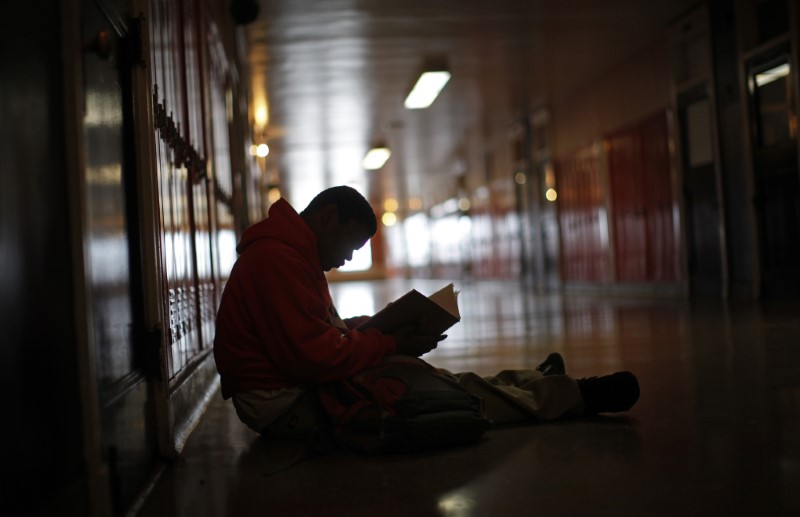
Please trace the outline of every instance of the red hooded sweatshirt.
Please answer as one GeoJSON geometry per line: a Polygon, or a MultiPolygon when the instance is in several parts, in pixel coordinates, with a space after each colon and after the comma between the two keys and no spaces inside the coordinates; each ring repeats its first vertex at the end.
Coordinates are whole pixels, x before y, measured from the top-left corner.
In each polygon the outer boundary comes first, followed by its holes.
{"type": "Polygon", "coordinates": [[[285,387],[341,380],[377,363],[385,356],[395,352],[395,339],[372,329],[363,332],[346,329],[333,306],[326,278],[318,258],[316,238],[309,227],[287,201],[281,199],[271,207],[268,218],[246,229],[236,250],[240,255],[225,286],[217,316],[214,355],[222,386],[222,395],[226,400],[237,393],[254,390],[274,390],[285,387]]]}

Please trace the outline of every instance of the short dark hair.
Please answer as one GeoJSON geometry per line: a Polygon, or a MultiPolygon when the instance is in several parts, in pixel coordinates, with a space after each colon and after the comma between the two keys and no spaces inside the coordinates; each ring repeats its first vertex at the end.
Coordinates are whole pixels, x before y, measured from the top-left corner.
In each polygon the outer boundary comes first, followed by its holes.
{"type": "Polygon", "coordinates": [[[321,209],[330,204],[335,204],[338,210],[339,219],[341,223],[346,223],[352,219],[354,219],[365,224],[371,235],[375,234],[377,230],[377,220],[373,209],[367,200],[356,190],[348,186],[337,186],[326,189],[315,196],[305,209],[301,212],[301,216],[315,211],[321,209]]]}

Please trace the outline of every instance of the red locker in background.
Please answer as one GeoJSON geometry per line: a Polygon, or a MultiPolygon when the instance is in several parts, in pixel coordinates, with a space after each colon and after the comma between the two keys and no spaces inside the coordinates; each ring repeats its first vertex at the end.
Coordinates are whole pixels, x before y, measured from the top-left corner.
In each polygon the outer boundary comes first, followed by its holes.
{"type": "Polygon", "coordinates": [[[607,157],[616,270],[616,280],[623,282],[644,282],[673,281],[678,279],[677,248],[673,219],[675,205],[669,149],[667,113],[661,112],[635,125],[606,136],[604,143],[607,157]]]}
{"type": "Polygon", "coordinates": [[[644,196],[645,171],[643,167],[641,138],[637,131],[627,129],[605,138],[605,142],[611,202],[611,222],[613,229],[616,272],[616,279],[623,282],[627,281],[642,282],[647,280],[647,243],[646,200],[644,196]]]}
{"type": "Polygon", "coordinates": [[[648,278],[653,281],[674,281],[679,279],[679,249],[675,221],[677,210],[677,198],[675,194],[669,147],[669,133],[666,113],[662,113],[642,123],[641,127],[644,167],[647,174],[647,180],[644,186],[648,202],[647,209],[647,220],[649,241],[648,254],[648,278]]]}
{"type": "Polygon", "coordinates": [[[592,145],[578,150],[557,162],[559,217],[562,251],[561,255],[563,280],[569,282],[600,282],[608,280],[608,248],[605,227],[604,202],[598,146],[592,145]]]}

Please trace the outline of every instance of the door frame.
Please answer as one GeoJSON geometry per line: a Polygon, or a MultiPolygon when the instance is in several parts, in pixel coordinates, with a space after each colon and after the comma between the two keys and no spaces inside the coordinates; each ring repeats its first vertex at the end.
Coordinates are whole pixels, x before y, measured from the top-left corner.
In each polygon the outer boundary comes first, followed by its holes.
{"type": "Polygon", "coordinates": [[[685,144],[687,136],[686,123],[682,115],[684,108],[699,100],[707,100],[709,104],[709,116],[711,148],[711,164],[714,173],[715,199],[717,206],[718,243],[720,254],[720,298],[726,301],[729,297],[729,266],[727,250],[727,228],[725,212],[726,208],[723,191],[716,99],[714,92],[713,75],[675,93],[674,99],[675,107],[675,127],[673,132],[678,134],[674,137],[676,165],[680,171],[680,187],[677,192],[682,214],[682,224],[683,266],[689,290],[693,293],[694,279],[688,263],[693,243],[688,239],[690,230],[688,226],[689,216],[685,200],[686,178],[688,171],[686,155],[688,150],[685,144]]]}
{"type": "MultiPolygon", "coordinates": [[[[798,102],[800,102],[800,89],[798,85],[798,65],[797,46],[794,41],[794,22],[790,32],[774,38],[746,52],[740,54],[739,65],[740,83],[743,94],[742,98],[744,119],[743,132],[744,152],[748,174],[746,174],[748,196],[751,201],[748,208],[753,247],[752,252],[754,287],[754,299],[762,299],[765,294],[765,288],[763,251],[764,239],[761,228],[761,216],[758,205],[758,183],[755,154],[754,129],[755,121],[753,97],[750,82],[751,70],[768,67],[770,63],[777,61],[781,54],[786,55],[790,68],[790,79],[794,116],[798,119],[798,102]],[[759,64],[753,65],[754,61],[764,61],[759,64]]],[[[800,176],[800,144],[797,133],[794,138],[796,151],[796,167],[800,176]]],[[[794,19],[794,9],[789,5],[794,19]]]]}

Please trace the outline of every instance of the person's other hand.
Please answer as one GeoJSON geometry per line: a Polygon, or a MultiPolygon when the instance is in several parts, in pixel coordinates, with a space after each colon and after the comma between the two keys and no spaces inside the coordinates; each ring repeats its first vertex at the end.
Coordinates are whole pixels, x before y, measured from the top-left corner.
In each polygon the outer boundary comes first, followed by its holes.
{"type": "Polygon", "coordinates": [[[439,342],[445,339],[448,335],[436,335],[420,334],[414,326],[410,326],[399,330],[393,334],[396,344],[395,354],[419,357],[427,353],[436,348],[439,342]]]}

